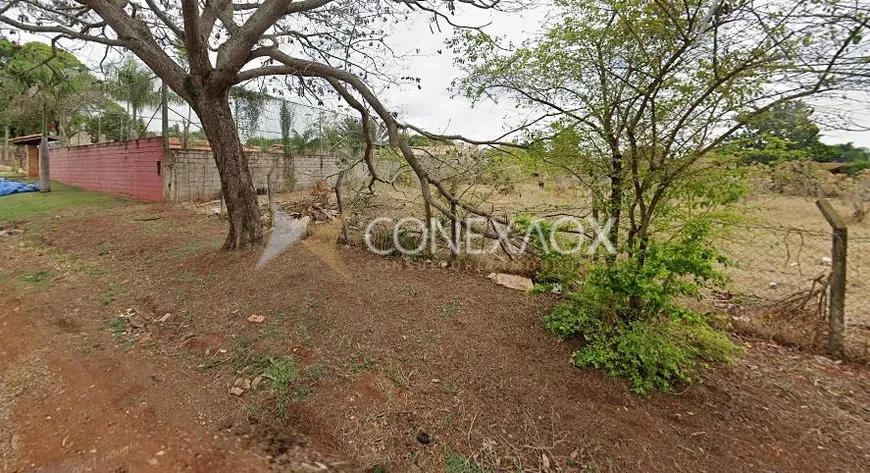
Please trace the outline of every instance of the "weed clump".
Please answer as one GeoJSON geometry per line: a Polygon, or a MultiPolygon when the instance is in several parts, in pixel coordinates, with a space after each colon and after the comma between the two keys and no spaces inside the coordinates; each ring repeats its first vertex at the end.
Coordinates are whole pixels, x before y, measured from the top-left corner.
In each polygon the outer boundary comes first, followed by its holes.
{"type": "Polygon", "coordinates": [[[627,378],[634,392],[645,394],[652,390],[671,391],[675,383],[690,383],[698,381],[699,371],[713,364],[729,362],[732,354],[739,350],[725,333],[716,328],[709,317],[690,311],[678,303],[679,298],[697,296],[701,287],[709,283],[721,283],[726,280],[716,265],[728,262],[706,244],[709,228],[706,224],[686,229],[679,238],[666,243],[651,242],[642,255],[593,264],[579,289],[571,294],[568,300],[555,308],[546,318],[547,328],[562,339],[576,338],[584,342],[583,346],[572,354],[571,361],[575,366],[603,369],[608,375],[627,378]]]}

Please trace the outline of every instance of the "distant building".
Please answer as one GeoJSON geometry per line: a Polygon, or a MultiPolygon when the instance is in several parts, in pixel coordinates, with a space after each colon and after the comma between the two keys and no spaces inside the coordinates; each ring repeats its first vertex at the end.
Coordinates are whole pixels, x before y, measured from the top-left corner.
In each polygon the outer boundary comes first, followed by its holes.
{"type": "MultiPolygon", "coordinates": [[[[39,145],[42,139],[42,134],[35,134],[8,139],[8,143],[15,146],[17,150],[12,154],[19,157],[18,167],[26,169],[27,178],[35,178],[39,177],[39,145]]],[[[47,141],[52,142],[59,141],[56,137],[49,136],[47,141]]]]}

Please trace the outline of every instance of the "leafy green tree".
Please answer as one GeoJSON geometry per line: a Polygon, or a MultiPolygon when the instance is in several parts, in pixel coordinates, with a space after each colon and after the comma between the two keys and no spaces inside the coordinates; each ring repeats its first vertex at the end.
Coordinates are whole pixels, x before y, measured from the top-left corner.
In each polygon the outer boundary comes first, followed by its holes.
{"type": "Polygon", "coordinates": [[[65,51],[53,49],[50,45],[34,42],[17,45],[6,40],[0,40],[0,60],[3,66],[0,88],[0,110],[4,123],[9,125],[13,135],[38,133],[42,131],[44,120],[48,129],[64,136],[74,133],[84,120],[83,110],[101,100],[102,93],[96,81],[83,64],[71,54],[65,51]]]}
{"type": "Polygon", "coordinates": [[[820,134],[819,127],[811,120],[813,109],[801,101],[792,101],[779,104],[747,121],[744,130],[736,134],[725,147],[726,152],[732,152],[747,162],[769,163],[779,161],[803,159],[818,161],[831,161],[834,157],[828,147],[819,140],[820,134]]]}
{"type": "Polygon", "coordinates": [[[116,103],[107,100],[93,115],[87,118],[84,127],[85,130],[90,136],[92,143],[96,143],[104,138],[110,141],[122,141],[129,138],[130,130],[144,130],[145,125],[141,120],[137,120],[129,115],[124,108],[116,103]]]}
{"type": "Polygon", "coordinates": [[[829,146],[829,152],[831,153],[833,162],[853,163],[870,162],[870,149],[863,147],[856,147],[853,143],[849,142],[850,143],[838,144],[829,146]]]}
{"type": "Polygon", "coordinates": [[[13,99],[17,92],[17,88],[12,86],[13,84],[8,76],[8,65],[12,57],[14,49],[14,44],[5,38],[0,37],[0,125],[5,129],[10,126],[10,106],[13,99]]]}
{"type": "Polygon", "coordinates": [[[305,129],[300,133],[294,129],[289,139],[289,151],[295,154],[310,154],[320,149],[321,141],[314,129],[305,129]]]}
{"type": "MultiPolygon", "coordinates": [[[[324,145],[330,148],[345,151],[350,157],[357,158],[361,157],[366,146],[365,131],[361,120],[353,117],[342,117],[336,124],[325,127],[322,138],[324,145]]],[[[369,137],[373,142],[377,142],[377,127],[371,126],[368,131],[369,137]]]]}
{"type": "MultiPolygon", "coordinates": [[[[130,122],[131,127],[125,133],[125,138],[137,138],[145,132],[145,127],[141,120],[142,111],[147,107],[158,106],[161,102],[160,93],[155,84],[155,75],[134,56],[127,56],[111,74],[111,80],[112,94],[115,99],[128,104],[130,115],[135,119],[130,122]]],[[[117,110],[110,113],[117,114],[117,110]]]]}
{"type": "MultiPolygon", "coordinates": [[[[405,71],[396,78],[395,55],[386,38],[390,24],[408,23],[414,15],[462,29],[460,17],[474,10],[507,10],[520,0],[375,0],[360,2],[341,0],[267,0],[259,3],[246,0],[196,1],[144,1],[87,0],[81,1],[5,1],[0,8],[0,23],[52,38],[91,43],[114,49],[125,49],[140,58],[164,83],[190,105],[210,140],[227,208],[229,226],[225,249],[238,249],[262,243],[263,234],[257,195],[232,110],[230,89],[244,84],[273,85],[272,91],[292,92],[320,100],[325,94],[333,93],[357,112],[367,130],[374,116],[386,126],[390,140],[419,179],[421,194],[429,205],[454,219],[457,215],[433,197],[428,173],[400,133],[413,127],[403,122],[379,97],[380,86],[397,82],[419,83],[405,71]]],[[[370,171],[376,171],[371,161],[373,144],[367,139],[365,155],[370,171]]],[[[448,201],[459,200],[438,184],[433,188],[448,201]]]]}
{"type": "Polygon", "coordinates": [[[679,363],[681,358],[696,360],[706,355],[695,346],[674,347],[666,345],[659,329],[683,330],[687,325],[707,331],[704,322],[673,304],[675,298],[693,292],[679,283],[689,278],[702,283],[718,281],[713,269],[718,262],[703,223],[721,207],[737,200],[743,187],[716,154],[722,145],[754,119],[780,105],[841,87],[850,77],[841,72],[852,67],[867,52],[861,37],[870,20],[855,4],[830,2],[823,7],[816,1],[713,3],[701,0],[556,0],[557,18],[543,35],[511,49],[498,44],[499,40],[480,32],[463,32],[452,41],[466,75],[456,83],[457,90],[473,99],[508,98],[535,113],[529,123],[547,123],[546,127],[529,128],[530,151],[544,161],[571,173],[591,188],[594,214],[611,222],[609,238],[616,250],[592,266],[601,275],[582,290],[597,293],[595,308],[573,302],[558,317],[563,324],[582,324],[582,328],[559,331],[591,341],[603,331],[649,353],[648,359],[661,355],[661,363],[643,366],[643,357],[621,351],[625,344],[604,344],[601,350],[573,358],[581,366],[611,365],[610,372],[630,376],[639,391],[651,385],[662,387],[661,379],[687,379],[682,370],[701,365],[679,363]],[[682,252],[693,259],[678,267],[669,266],[660,255],[679,256],[682,252]],[[637,339],[649,335],[647,347],[637,339]],[[681,320],[677,325],[663,324],[668,320],[681,320]]]}

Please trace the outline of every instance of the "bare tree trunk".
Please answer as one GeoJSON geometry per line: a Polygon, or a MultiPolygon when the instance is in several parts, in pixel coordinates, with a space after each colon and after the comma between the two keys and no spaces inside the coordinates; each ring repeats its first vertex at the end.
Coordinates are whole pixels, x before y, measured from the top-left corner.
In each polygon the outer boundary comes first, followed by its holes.
{"type": "Polygon", "coordinates": [[[231,114],[228,97],[226,93],[218,96],[202,96],[197,112],[213,152],[219,173],[230,226],[224,249],[233,250],[261,244],[263,239],[259,208],[256,193],[246,157],[231,114]]]}
{"type": "MultiPolygon", "coordinates": [[[[609,236],[610,240],[614,246],[618,248],[619,242],[619,226],[621,222],[622,204],[622,173],[623,167],[622,154],[616,150],[613,155],[611,161],[611,167],[609,179],[610,181],[609,213],[613,221],[609,236]]],[[[608,255],[607,260],[611,262],[615,260],[615,255],[608,255]]]]}

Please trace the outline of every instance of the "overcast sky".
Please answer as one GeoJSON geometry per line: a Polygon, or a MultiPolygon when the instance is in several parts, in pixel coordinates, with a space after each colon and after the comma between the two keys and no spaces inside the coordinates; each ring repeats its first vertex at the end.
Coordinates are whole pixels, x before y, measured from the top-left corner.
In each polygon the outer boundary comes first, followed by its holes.
{"type": "MultiPolygon", "coordinates": [[[[401,74],[421,77],[422,91],[413,86],[383,91],[383,99],[390,107],[399,112],[402,119],[432,131],[447,134],[461,134],[468,137],[482,139],[493,139],[518,122],[524,114],[509,103],[497,104],[483,103],[474,106],[464,97],[453,97],[448,89],[452,81],[461,73],[454,65],[451,53],[444,43],[452,33],[448,30],[433,32],[425,19],[420,19],[398,26],[389,41],[397,53],[406,53],[410,55],[396,64],[394,69],[401,74]],[[417,49],[422,52],[415,55],[417,49]]],[[[491,34],[506,35],[516,42],[539,33],[547,15],[546,8],[539,7],[519,14],[508,14],[477,11],[459,15],[457,20],[466,24],[485,25],[491,34]]],[[[836,111],[847,114],[859,127],[870,127],[870,92],[852,96],[856,100],[845,102],[822,101],[813,104],[822,112],[836,111]]],[[[851,141],[860,146],[870,147],[870,132],[834,130],[823,127],[823,141],[830,143],[851,141]]],[[[102,56],[102,49],[66,42],[64,46],[74,51],[88,66],[95,67],[102,56]]],[[[21,41],[48,39],[22,34],[21,41]]],[[[264,128],[277,133],[277,123],[268,123],[264,128]]]]}

